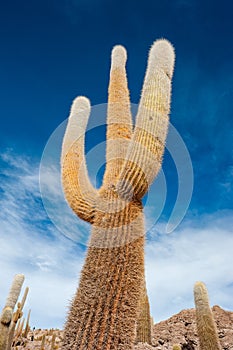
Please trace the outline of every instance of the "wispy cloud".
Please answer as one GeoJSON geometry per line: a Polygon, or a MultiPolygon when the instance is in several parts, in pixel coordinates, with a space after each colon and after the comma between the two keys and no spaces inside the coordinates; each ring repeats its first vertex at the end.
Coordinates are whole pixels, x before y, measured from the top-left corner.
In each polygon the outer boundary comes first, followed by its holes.
{"type": "Polygon", "coordinates": [[[68,300],[74,292],[78,277],[83,261],[83,251],[72,241],[65,238],[49,221],[41,202],[38,177],[38,165],[31,160],[8,152],[1,155],[1,184],[0,241],[1,253],[0,258],[1,274],[0,290],[0,305],[3,305],[13,276],[17,273],[24,273],[26,277],[25,283],[30,289],[26,310],[32,307],[32,326],[41,327],[61,327],[64,322],[68,300]]]}
{"type": "Polygon", "coordinates": [[[233,243],[233,236],[231,229],[233,222],[232,212],[220,212],[212,215],[201,217],[184,222],[176,231],[169,235],[159,235],[155,233],[155,238],[147,242],[146,253],[146,258],[147,284],[150,297],[152,312],[155,320],[164,319],[184,308],[189,308],[194,306],[192,293],[194,283],[198,280],[205,281],[209,290],[211,304],[218,304],[226,308],[233,309],[233,303],[231,299],[232,291],[233,273],[232,269],[233,261],[232,251],[233,243]]]}

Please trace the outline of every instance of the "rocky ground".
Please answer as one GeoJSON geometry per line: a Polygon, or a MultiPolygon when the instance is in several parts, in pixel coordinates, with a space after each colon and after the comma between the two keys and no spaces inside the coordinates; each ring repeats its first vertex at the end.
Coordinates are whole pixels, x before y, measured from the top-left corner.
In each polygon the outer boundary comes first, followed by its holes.
{"type": "MultiPolygon", "coordinates": [[[[166,320],[154,325],[153,330],[153,342],[152,346],[145,344],[138,344],[135,346],[135,350],[172,350],[173,344],[179,344],[182,350],[194,350],[198,349],[198,339],[196,331],[195,316],[195,309],[189,309],[187,310],[183,310],[179,313],[166,320]]],[[[50,330],[35,330],[28,333],[27,339],[19,339],[14,348],[15,350],[28,349],[36,349],[45,350],[60,349],[62,337],[62,331],[52,329],[50,330]]],[[[217,327],[221,345],[223,350],[233,350],[233,312],[226,311],[218,306],[213,306],[213,312],[217,327]]]]}

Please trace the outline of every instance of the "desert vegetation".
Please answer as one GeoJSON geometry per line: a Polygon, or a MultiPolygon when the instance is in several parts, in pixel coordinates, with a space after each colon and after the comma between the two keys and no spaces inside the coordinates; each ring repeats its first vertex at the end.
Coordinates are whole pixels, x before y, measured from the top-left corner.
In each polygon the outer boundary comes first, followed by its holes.
{"type": "MultiPolygon", "coordinates": [[[[147,338],[148,330],[148,317],[142,317],[140,325],[137,329],[137,337],[131,349],[136,350],[197,350],[214,349],[233,350],[233,312],[223,310],[218,306],[214,306],[211,310],[207,296],[207,290],[205,285],[201,282],[197,282],[194,287],[196,309],[184,310],[165,321],[155,324],[151,323],[150,333],[151,337],[147,338]],[[204,311],[202,306],[203,302],[208,311],[204,311]],[[201,321],[201,331],[200,328],[200,318],[206,320],[206,322],[201,321]],[[151,343],[148,343],[148,338],[151,343]],[[210,325],[208,324],[210,318],[210,325]]],[[[20,313],[18,312],[20,303],[18,303],[13,310],[13,315],[17,313],[19,316],[16,324],[9,324],[7,330],[4,331],[5,312],[6,306],[3,308],[1,316],[1,349],[4,350],[12,349],[17,350],[30,350],[34,349],[41,350],[58,350],[62,349],[63,330],[55,329],[35,329],[30,326],[30,311],[25,324],[22,308],[20,313]],[[12,325],[15,332],[10,331],[12,325]]],[[[22,275],[18,275],[14,279],[12,287],[16,286],[15,282],[18,281],[17,291],[22,280],[22,275]]],[[[6,304],[8,304],[12,297],[12,288],[10,289],[6,304]]],[[[142,315],[145,315],[145,304],[140,303],[142,315]]],[[[146,310],[148,310],[148,300],[146,296],[146,310]]],[[[18,296],[15,289],[14,297],[18,296]]],[[[27,292],[25,291],[21,304],[27,292]]]]}
{"type": "MultiPolygon", "coordinates": [[[[207,290],[202,282],[195,283],[194,296],[196,311],[196,317],[193,313],[184,324],[184,335],[188,334],[188,327],[194,322],[197,327],[198,342],[194,336],[179,337],[171,336],[172,331],[168,323],[161,323],[161,336],[153,322],[150,312],[150,306],[146,287],[144,261],[144,220],[142,199],[161,168],[168,126],[170,105],[171,85],[175,57],[172,45],[167,40],[158,40],[153,45],[149,54],[149,58],[135,125],[133,128],[125,66],[127,57],[125,48],[121,46],[114,47],[112,54],[108,99],[106,169],[100,190],[94,189],[89,179],[85,159],[85,132],[90,112],[90,102],[86,97],[78,96],[73,103],[63,143],[61,160],[63,189],[68,203],[77,216],[93,225],[87,253],[77,290],[70,307],[64,329],[37,330],[30,327],[30,311],[25,321],[23,317],[23,309],[28,292],[28,286],[21,301],[17,303],[25,277],[19,274],[15,276],[0,319],[0,350],[20,349],[104,350],[128,350],[153,349],[194,350],[198,345],[200,350],[217,350],[222,348],[218,329],[209,305],[207,290]]],[[[227,349],[233,349],[233,345],[229,345],[227,349]]]]}

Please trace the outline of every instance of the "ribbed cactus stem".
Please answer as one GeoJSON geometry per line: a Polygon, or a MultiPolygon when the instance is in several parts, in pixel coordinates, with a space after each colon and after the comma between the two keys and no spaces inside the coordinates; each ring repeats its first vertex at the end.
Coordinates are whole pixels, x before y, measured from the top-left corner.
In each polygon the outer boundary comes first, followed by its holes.
{"type": "Polygon", "coordinates": [[[209,304],[208,292],[206,287],[204,283],[200,282],[196,282],[194,288],[194,296],[196,311],[196,320],[198,336],[199,338],[200,350],[221,350],[221,348],[218,335],[217,330],[212,311],[209,304]]]}
{"type": "MultiPolygon", "coordinates": [[[[92,238],[86,260],[82,272],[79,288],[71,306],[64,334],[64,349],[69,349],[71,341],[74,340],[74,349],[104,349],[105,343],[108,349],[130,349],[132,343],[135,337],[135,322],[137,315],[137,306],[140,295],[140,290],[137,285],[140,285],[144,275],[144,256],[143,252],[144,238],[143,236],[136,239],[131,242],[127,242],[129,235],[136,235],[132,225],[127,226],[127,222],[135,215],[135,211],[139,211],[138,205],[131,205],[128,209],[124,216],[115,215],[110,218],[109,225],[117,225],[117,223],[122,222],[122,227],[106,227],[102,229],[105,240],[105,248],[97,248],[92,244],[96,243],[101,231],[101,226],[93,226],[92,238]]],[[[142,215],[137,221],[138,236],[143,229],[142,215]]],[[[99,223],[102,224],[101,217],[99,217],[99,223]]]]}
{"type": "Polygon", "coordinates": [[[63,350],[131,350],[136,338],[136,321],[138,314],[138,306],[141,295],[144,278],[144,224],[143,211],[141,199],[160,168],[167,129],[171,84],[171,78],[174,62],[174,54],[172,46],[167,41],[163,40],[155,43],[150,53],[149,61],[135,128],[133,132],[128,88],[125,67],[127,55],[125,49],[118,45],[113,49],[110,76],[108,100],[106,166],[102,187],[98,191],[92,187],[87,172],[84,150],[85,139],[84,135],[90,111],[90,102],[84,97],[78,97],[73,103],[63,143],[61,160],[62,168],[62,180],[66,199],[75,213],[81,218],[92,224],[92,232],[86,257],[80,280],[79,287],[71,305],[64,331],[63,350]],[[151,56],[156,55],[156,60],[151,56]]]}
{"type": "MultiPolygon", "coordinates": [[[[15,275],[8,295],[5,306],[0,317],[0,350],[4,350],[8,349],[8,345],[10,330],[13,315],[13,311],[14,309],[20,293],[21,291],[22,285],[24,281],[24,275],[22,274],[18,274],[16,275],[15,275]]],[[[11,347],[11,342],[10,345],[11,347]]]]}
{"type": "Polygon", "coordinates": [[[137,328],[136,343],[145,343],[152,344],[152,326],[151,328],[152,321],[151,323],[150,308],[149,301],[147,293],[145,286],[144,287],[141,296],[139,304],[139,314],[137,320],[137,328]]]}

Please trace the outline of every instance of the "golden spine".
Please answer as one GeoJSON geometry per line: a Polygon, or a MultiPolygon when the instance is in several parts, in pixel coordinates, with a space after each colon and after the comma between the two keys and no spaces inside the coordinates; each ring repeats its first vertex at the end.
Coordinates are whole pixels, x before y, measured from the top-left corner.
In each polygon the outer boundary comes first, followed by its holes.
{"type": "Polygon", "coordinates": [[[197,329],[199,340],[200,350],[221,350],[221,346],[220,344],[216,326],[212,312],[209,303],[208,292],[206,287],[204,283],[200,282],[196,282],[194,288],[194,296],[196,312],[196,319],[197,329]]]}
{"type": "MultiPolygon", "coordinates": [[[[138,137],[144,124],[140,124],[143,118],[140,106],[134,133],[132,129],[129,96],[125,71],[126,51],[122,46],[118,46],[113,49],[109,87],[107,127],[107,147],[106,154],[107,164],[102,187],[98,191],[93,189],[88,178],[84,153],[84,135],[90,111],[89,101],[83,97],[78,97],[73,103],[64,139],[62,153],[62,179],[65,195],[70,206],[80,218],[92,223],[92,233],[78,289],[70,308],[65,327],[62,349],[67,350],[131,350],[136,338],[136,321],[138,314],[138,304],[140,299],[144,277],[144,223],[141,199],[144,192],[136,188],[148,188],[147,184],[153,180],[151,174],[149,182],[144,167],[142,171],[145,176],[141,176],[140,170],[142,157],[151,158],[151,154],[155,153],[154,145],[157,141],[157,136],[152,133],[155,128],[158,133],[158,127],[154,126],[152,132],[146,129],[144,134],[145,138],[138,137]],[[120,189],[128,179],[124,175],[128,166],[133,173],[132,185],[134,193],[130,198],[120,189]],[[134,158],[127,156],[136,146],[139,154],[134,158]],[[134,178],[137,177],[137,186],[134,178]]],[[[154,54],[168,62],[171,66],[169,71],[173,71],[173,61],[169,58],[173,49],[167,41],[162,40],[156,42],[150,52],[148,69],[142,95],[142,104],[153,99],[145,110],[144,118],[150,119],[149,110],[155,110],[150,106],[157,106],[153,115],[154,119],[153,125],[158,124],[161,117],[165,119],[160,122],[164,125],[169,116],[164,117],[164,100],[169,101],[171,77],[164,77],[164,67],[160,61],[152,58],[154,54]],[[151,79],[160,82],[152,85],[148,83],[151,79]],[[159,93],[152,93],[152,88],[159,88],[159,93]]],[[[161,138],[163,142],[159,152],[163,153],[164,141],[164,130],[161,138]]],[[[158,168],[155,162],[157,155],[153,158],[156,176],[158,168]]]]}

